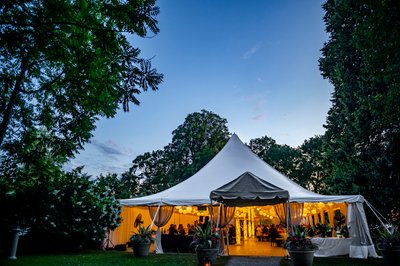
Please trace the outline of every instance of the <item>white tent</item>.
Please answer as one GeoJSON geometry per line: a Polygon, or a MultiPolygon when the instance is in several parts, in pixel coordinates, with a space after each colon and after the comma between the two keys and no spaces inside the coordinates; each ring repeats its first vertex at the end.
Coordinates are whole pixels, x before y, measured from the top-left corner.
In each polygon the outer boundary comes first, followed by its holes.
{"type": "Polygon", "coordinates": [[[321,195],[310,191],[300,186],[273,168],[257,156],[240,140],[236,134],[233,135],[224,147],[211,161],[195,174],[186,180],[164,191],[144,197],[120,200],[121,206],[161,206],[165,205],[180,206],[188,206],[210,204],[210,192],[230,182],[246,172],[250,172],[269,183],[275,186],[288,191],[290,196],[290,202],[344,202],[348,203],[348,225],[350,233],[353,237],[353,241],[350,247],[350,257],[360,257],[365,258],[369,256],[377,256],[368,228],[363,206],[364,198],[360,195],[321,195]]]}

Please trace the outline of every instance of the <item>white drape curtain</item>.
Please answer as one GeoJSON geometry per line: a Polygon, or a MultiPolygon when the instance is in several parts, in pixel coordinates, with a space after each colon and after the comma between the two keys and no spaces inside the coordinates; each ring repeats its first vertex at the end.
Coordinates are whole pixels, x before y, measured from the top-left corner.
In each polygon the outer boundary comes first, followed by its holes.
{"type": "Polygon", "coordinates": [[[276,214],[278,217],[281,223],[282,223],[286,224],[287,206],[286,202],[281,204],[277,204],[273,206],[276,214]]]}
{"type": "Polygon", "coordinates": [[[236,207],[231,207],[223,205],[222,205],[220,209],[219,205],[214,205],[216,206],[211,206],[213,207],[209,209],[212,214],[212,221],[213,225],[216,225],[218,220],[218,215],[219,217],[219,227],[224,227],[228,225],[232,220],[234,216],[236,207]]]}
{"type": "MultiPolygon", "coordinates": [[[[209,208],[211,214],[212,211],[212,222],[215,226],[218,222],[218,227],[224,227],[226,228],[225,232],[227,239],[229,238],[228,233],[228,229],[229,223],[233,220],[236,208],[223,205],[216,205],[209,208]]],[[[223,255],[226,254],[227,248],[224,241],[220,231],[218,231],[220,234],[221,239],[219,247],[219,255],[223,255]]]]}
{"type": "Polygon", "coordinates": [[[172,216],[174,210],[174,206],[160,206],[158,213],[157,213],[158,206],[149,206],[148,208],[151,219],[154,220],[154,224],[159,227],[166,225],[172,216]],[[156,212],[157,214],[157,216],[155,218],[156,212]]]}
{"type": "Polygon", "coordinates": [[[161,243],[161,232],[160,227],[166,225],[172,216],[174,210],[174,206],[149,206],[148,208],[151,219],[153,220],[155,225],[158,227],[156,232],[155,247],[155,251],[158,255],[163,253],[163,251],[161,243]]]}
{"type": "Polygon", "coordinates": [[[304,205],[304,203],[290,203],[291,221],[293,225],[300,225],[303,213],[304,205]]]}
{"type": "MultiPolygon", "coordinates": [[[[304,207],[304,203],[300,203],[292,202],[290,205],[291,221],[292,225],[300,225],[302,217],[304,207]]],[[[281,203],[283,204],[278,204],[274,205],[274,208],[275,212],[280,220],[281,223],[285,225],[286,225],[287,218],[286,220],[287,212],[287,203],[281,203]]]]}
{"type": "Polygon", "coordinates": [[[129,239],[133,232],[137,231],[136,230],[134,226],[134,221],[138,214],[142,213],[146,210],[145,208],[133,207],[124,207],[126,206],[122,207],[121,215],[120,215],[123,222],[124,226],[120,226],[111,232],[110,237],[111,240],[114,245],[122,244],[126,244],[129,240],[129,239]]]}

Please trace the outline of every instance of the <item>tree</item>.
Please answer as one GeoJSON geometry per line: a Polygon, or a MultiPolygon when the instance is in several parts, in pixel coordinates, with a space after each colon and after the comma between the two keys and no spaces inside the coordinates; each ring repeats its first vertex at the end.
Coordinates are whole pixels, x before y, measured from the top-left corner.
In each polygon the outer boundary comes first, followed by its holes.
{"type": "Polygon", "coordinates": [[[302,162],[300,167],[302,171],[304,176],[308,177],[307,184],[308,189],[317,193],[321,193],[325,191],[325,185],[324,181],[327,175],[327,166],[324,164],[325,160],[323,148],[323,136],[316,136],[304,141],[302,145],[298,148],[301,152],[302,162]]]}
{"type": "Polygon", "coordinates": [[[164,77],[151,67],[150,61],[139,58],[140,50],[132,46],[127,39],[130,33],[143,37],[150,31],[155,34],[159,31],[155,17],[159,12],[159,8],[155,6],[155,0],[111,1],[34,1],[1,1],[0,6],[0,85],[1,89],[0,100],[0,144],[3,150],[9,150],[11,146],[19,143],[31,128],[44,127],[54,138],[52,144],[54,152],[68,158],[89,139],[99,116],[111,117],[115,115],[118,104],[122,104],[124,110],[129,111],[129,102],[140,104],[135,95],[150,88],[156,90],[164,77]]]}
{"type": "Polygon", "coordinates": [[[139,104],[136,94],[149,89],[156,90],[164,77],[151,67],[150,61],[139,57],[140,51],[128,42],[129,35],[147,37],[149,32],[157,34],[159,30],[155,18],[159,12],[154,0],[107,1],[77,0],[41,1],[0,1],[0,111],[0,204],[2,208],[1,228],[20,226],[30,227],[34,231],[44,230],[50,233],[71,234],[76,233],[97,239],[104,236],[104,228],[112,228],[117,222],[119,205],[105,183],[95,183],[77,169],[69,174],[62,171],[62,164],[88,141],[99,117],[113,117],[120,104],[124,111],[129,111],[129,103],[139,104]]]}
{"type": "Polygon", "coordinates": [[[115,198],[120,199],[130,198],[130,197],[134,196],[136,191],[139,184],[138,177],[134,176],[131,176],[126,173],[122,174],[122,176],[118,178],[118,174],[112,174],[110,173],[104,176],[101,174],[96,178],[95,182],[97,186],[102,187],[114,195],[115,198]]]}
{"type": "Polygon", "coordinates": [[[118,197],[119,199],[130,198],[137,195],[139,192],[140,183],[141,177],[135,175],[129,172],[122,173],[120,181],[120,182],[125,189],[124,192],[126,193],[121,193],[118,197]]]}
{"type": "Polygon", "coordinates": [[[133,165],[128,172],[134,175],[143,177],[143,181],[140,186],[140,195],[152,194],[165,189],[178,183],[183,181],[198,171],[214,157],[222,148],[226,143],[229,137],[227,125],[227,120],[209,111],[201,110],[201,112],[196,112],[188,115],[185,119],[184,123],[172,132],[173,136],[171,143],[164,147],[164,149],[145,153],[136,157],[133,161],[133,165]]]}
{"type": "Polygon", "coordinates": [[[168,157],[173,163],[177,167],[173,170],[177,173],[172,173],[174,183],[179,183],[195,173],[211,160],[225,144],[229,138],[229,134],[227,126],[227,120],[209,111],[201,110],[201,112],[196,112],[188,115],[185,119],[184,123],[172,132],[173,136],[171,144],[166,147],[168,157]]]}
{"type": "Polygon", "coordinates": [[[400,92],[400,27],[395,26],[400,23],[400,2],[391,0],[387,1],[340,1],[328,0],[323,6],[326,12],[324,19],[327,31],[330,35],[329,39],[322,49],[323,56],[320,60],[320,68],[324,77],[328,79],[334,86],[334,91],[332,95],[332,106],[328,113],[324,146],[327,159],[331,166],[331,172],[326,181],[329,192],[334,193],[352,194],[361,193],[383,212],[389,213],[390,209],[399,205],[398,190],[400,183],[400,118],[399,100],[400,92]],[[390,207],[385,203],[390,202],[390,207]]]}
{"type": "Polygon", "coordinates": [[[281,145],[277,144],[275,140],[267,136],[250,140],[249,146],[251,150],[266,162],[274,168],[287,176],[291,179],[304,187],[308,187],[308,180],[309,176],[305,173],[301,167],[302,159],[300,151],[287,145],[281,145]]]}
{"type": "Polygon", "coordinates": [[[21,154],[14,158],[7,157],[0,166],[0,208],[3,214],[0,222],[2,233],[16,227],[31,229],[28,238],[35,242],[35,248],[48,248],[55,244],[61,248],[68,247],[75,247],[93,242],[98,244],[103,238],[105,233],[103,228],[115,228],[119,222],[120,206],[112,190],[101,181],[91,181],[88,175],[82,174],[78,168],[70,173],[64,173],[61,169],[61,164],[53,154],[46,138],[50,138],[44,131],[35,133],[38,135],[31,137],[36,141],[25,141],[31,145],[24,148],[25,153],[21,154]],[[65,245],[53,242],[55,239],[62,241],[65,245]]]}

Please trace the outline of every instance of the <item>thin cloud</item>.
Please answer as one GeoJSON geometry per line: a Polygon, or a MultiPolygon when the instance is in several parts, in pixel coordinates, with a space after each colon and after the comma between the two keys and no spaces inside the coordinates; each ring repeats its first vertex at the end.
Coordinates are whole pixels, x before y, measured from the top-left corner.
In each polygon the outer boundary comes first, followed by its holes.
{"type": "Polygon", "coordinates": [[[243,54],[243,59],[245,60],[251,57],[259,50],[259,46],[257,45],[252,47],[243,54]]]}
{"type": "Polygon", "coordinates": [[[255,106],[255,110],[259,111],[264,109],[265,101],[264,99],[258,99],[255,106]]]}
{"type": "Polygon", "coordinates": [[[263,120],[267,119],[266,118],[266,115],[263,113],[257,115],[253,117],[252,116],[252,120],[258,121],[263,120]]]}
{"type": "Polygon", "coordinates": [[[92,140],[91,143],[94,146],[101,152],[106,154],[109,155],[124,155],[126,154],[122,152],[116,143],[112,141],[108,141],[105,143],[96,140],[92,140]]]}

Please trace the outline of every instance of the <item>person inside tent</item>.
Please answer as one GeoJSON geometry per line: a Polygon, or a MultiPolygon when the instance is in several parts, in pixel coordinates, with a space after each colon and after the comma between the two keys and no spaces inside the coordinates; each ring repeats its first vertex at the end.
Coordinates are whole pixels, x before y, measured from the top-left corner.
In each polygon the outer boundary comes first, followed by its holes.
{"type": "Polygon", "coordinates": [[[201,226],[202,229],[205,230],[206,230],[209,223],[209,216],[206,216],[204,222],[201,226]]]}
{"type": "Polygon", "coordinates": [[[272,224],[270,229],[269,230],[269,237],[271,241],[271,244],[276,243],[277,243],[277,239],[278,239],[282,238],[280,234],[279,234],[277,229],[275,225],[276,224],[272,224]]]}
{"type": "Polygon", "coordinates": [[[169,235],[177,235],[178,233],[177,228],[176,230],[176,226],[175,224],[171,224],[169,228],[169,235]]]}
{"type": "Polygon", "coordinates": [[[262,229],[260,223],[256,228],[256,236],[258,240],[258,241],[262,241],[262,229]]]}
{"type": "Polygon", "coordinates": [[[229,244],[236,244],[236,229],[234,225],[232,224],[230,224],[229,227],[228,231],[229,235],[229,244]]]}
{"type": "Polygon", "coordinates": [[[186,235],[186,232],[182,224],[179,224],[178,229],[178,234],[181,235],[186,235]]]}

